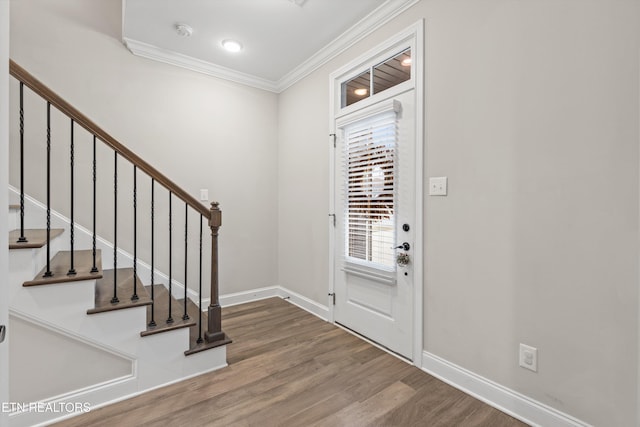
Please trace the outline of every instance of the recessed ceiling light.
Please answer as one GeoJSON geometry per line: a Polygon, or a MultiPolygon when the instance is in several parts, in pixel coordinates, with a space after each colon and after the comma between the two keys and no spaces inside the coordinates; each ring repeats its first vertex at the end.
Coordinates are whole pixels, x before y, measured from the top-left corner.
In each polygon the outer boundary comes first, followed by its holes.
{"type": "Polygon", "coordinates": [[[187,24],[179,23],[175,25],[175,27],[177,34],[183,37],[187,37],[191,36],[193,32],[193,28],[187,24]]]}
{"type": "Polygon", "coordinates": [[[224,49],[230,52],[240,52],[242,49],[242,44],[239,42],[231,39],[227,39],[221,42],[224,49]]]}
{"type": "Polygon", "coordinates": [[[359,88],[354,90],[354,94],[358,96],[363,96],[367,94],[367,92],[368,92],[366,88],[359,88]]]}
{"type": "Polygon", "coordinates": [[[401,65],[406,67],[411,66],[412,62],[412,58],[411,57],[407,57],[409,58],[406,58],[401,61],[401,65]]]}

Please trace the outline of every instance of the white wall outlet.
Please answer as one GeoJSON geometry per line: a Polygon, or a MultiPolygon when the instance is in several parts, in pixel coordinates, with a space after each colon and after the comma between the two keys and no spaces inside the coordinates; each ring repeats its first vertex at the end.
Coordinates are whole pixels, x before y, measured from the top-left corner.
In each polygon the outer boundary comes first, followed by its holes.
{"type": "Polygon", "coordinates": [[[519,366],[537,373],[537,348],[532,347],[524,344],[520,344],[519,351],[519,366]]]}
{"type": "Polygon", "coordinates": [[[208,189],[201,189],[200,192],[200,201],[202,201],[207,202],[209,199],[208,189]]]}
{"type": "Polygon", "coordinates": [[[447,196],[447,177],[429,177],[429,195],[434,196],[447,196]]]}

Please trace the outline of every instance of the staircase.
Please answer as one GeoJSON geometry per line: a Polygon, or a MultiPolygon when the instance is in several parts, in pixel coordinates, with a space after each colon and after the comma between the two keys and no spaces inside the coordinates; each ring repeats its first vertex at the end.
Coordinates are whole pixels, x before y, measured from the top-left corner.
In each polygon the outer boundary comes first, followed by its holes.
{"type": "MultiPolygon", "coordinates": [[[[39,401],[51,403],[85,402],[93,408],[170,383],[226,366],[226,347],[231,341],[221,329],[221,311],[218,299],[218,263],[217,238],[222,215],[216,202],[207,208],[107,133],[11,60],[10,73],[17,80],[19,95],[19,119],[20,185],[10,188],[9,225],[9,315],[118,357],[130,363],[131,372],[123,376],[76,390],[67,390],[39,401]],[[46,202],[38,200],[25,193],[25,168],[40,166],[29,166],[30,155],[35,149],[30,148],[29,133],[25,128],[25,90],[42,99],[46,106],[46,184],[46,202]],[[70,124],[69,158],[70,172],[65,195],[70,199],[69,216],[53,209],[51,200],[64,190],[52,184],[52,173],[59,173],[51,165],[52,129],[51,109],[66,116],[70,124]],[[88,204],[76,201],[78,179],[75,175],[78,162],[74,136],[79,129],[93,136],[92,178],[93,195],[91,212],[77,211],[88,204]],[[96,146],[101,142],[113,154],[113,213],[97,212],[96,169],[96,146]],[[122,238],[123,219],[120,210],[124,202],[133,209],[133,216],[125,219],[125,228],[133,228],[132,252],[118,246],[118,237],[122,238]],[[123,162],[133,169],[132,182],[127,183],[133,194],[117,193],[124,181],[117,176],[123,162]],[[164,233],[159,233],[157,193],[168,195],[168,218],[163,218],[164,233]],[[108,240],[97,235],[97,215],[101,225],[106,217],[113,226],[113,233],[108,240]],[[180,239],[176,238],[174,205],[184,206],[180,239]],[[91,217],[93,224],[87,228],[73,218],[80,213],[84,218],[91,217]],[[138,199],[144,194],[151,203],[143,213],[138,199]],[[143,192],[137,184],[144,177],[151,185],[143,192]],[[157,260],[158,250],[168,251],[169,259],[157,260]],[[176,271],[176,252],[180,252],[180,271],[176,271]],[[211,229],[210,237],[203,234],[203,223],[211,229]],[[209,298],[203,298],[203,281],[209,291],[209,298]],[[193,226],[193,218],[199,218],[199,225],[193,226]],[[148,257],[143,260],[139,255],[142,251],[148,257]],[[207,310],[203,312],[203,299],[207,310]]],[[[75,411],[57,412],[26,411],[18,408],[10,415],[11,425],[34,425],[73,415],[75,411]]],[[[33,389],[39,387],[38,379],[34,378],[33,389]]]]}

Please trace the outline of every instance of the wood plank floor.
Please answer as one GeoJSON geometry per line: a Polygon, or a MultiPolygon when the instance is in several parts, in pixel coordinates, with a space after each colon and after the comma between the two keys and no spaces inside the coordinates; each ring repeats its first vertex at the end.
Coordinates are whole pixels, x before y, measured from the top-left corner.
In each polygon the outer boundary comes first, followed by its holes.
{"type": "Polygon", "coordinates": [[[350,334],[278,298],[273,298],[223,309],[223,328],[234,341],[228,348],[229,367],[144,394],[63,422],[58,426],[281,426],[482,426],[501,427],[526,425],[477,400],[350,334]]]}

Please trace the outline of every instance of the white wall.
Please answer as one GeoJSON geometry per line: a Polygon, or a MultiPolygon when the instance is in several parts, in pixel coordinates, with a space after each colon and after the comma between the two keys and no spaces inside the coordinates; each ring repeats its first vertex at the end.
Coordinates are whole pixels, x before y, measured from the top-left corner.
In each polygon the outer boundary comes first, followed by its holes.
{"type": "Polygon", "coordinates": [[[328,73],[423,17],[426,22],[426,107],[425,176],[449,176],[450,192],[447,198],[426,198],[425,219],[424,350],[594,425],[627,426],[636,423],[638,314],[638,2],[631,0],[547,0],[527,3],[504,0],[424,0],[279,96],[279,284],[326,305],[328,284],[328,73]],[[518,343],[525,343],[539,348],[539,373],[518,368],[518,343]]]}
{"type": "Polygon", "coordinates": [[[12,402],[36,402],[41,401],[127,376],[133,375],[133,361],[49,329],[27,320],[12,315],[10,322],[12,332],[10,394],[12,402]]]}
{"type": "MultiPolygon", "coordinates": [[[[6,190],[8,182],[8,101],[8,84],[9,30],[9,0],[0,0],[0,208],[0,238],[5,239],[8,234],[7,226],[8,222],[8,194],[6,190]]],[[[8,247],[0,244],[0,325],[8,325],[8,247]]],[[[0,402],[7,402],[9,398],[8,386],[8,348],[9,344],[6,340],[0,347],[0,402]]],[[[8,426],[8,414],[0,412],[0,427],[8,426]]]]}
{"type": "MultiPolygon", "coordinates": [[[[224,214],[220,238],[220,293],[229,293],[275,284],[277,247],[277,187],[276,162],[277,98],[275,94],[230,83],[182,69],[133,56],[121,43],[121,2],[106,0],[91,1],[63,0],[53,3],[41,0],[21,0],[12,3],[11,57],[116,138],[197,198],[201,188],[209,189],[210,198],[220,202],[224,214]]],[[[28,175],[27,192],[44,201],[44,105],[28,98],[26,114],[30,134],[27,150],[37,162],[28,175]]],[[[54,208],[68,215],[68,159],[69,123],[54,112],[54,208]]],[[[77,130],[76,155],[76,220],[86,227],[91,228],[90,210],[82,210],[82,205],[90,205],[90,135],[77,130]]],[[[113,236],[111,216],[113,195],[112,176],[113,155],[106,150],[99,151],[98,166],[100,191],[98,233],[111,240],[113,236]]],[[[167,272],[167,194],[158,190],[156,197],[156,231],[163,242],[156,247],[156,266],[167,272]]],[[[183,204],[174,203],[174,276],[182,281],[184,236],[183,204]]],[[[118,245],[132,252],[131,201],[123,196],[119,203],[118,245]]],[[[150,228],[148,194],[140,194],[139,232],[144,242],[150,228]]],[[[131,168],[120,161],[118,193],[131,195],[131,168]]],[[[139,244],[140,257],[149,262],[149,245],[139,244]]],[[[12,144],[17,144],[17,113],[12,123],[12,144]]],[[[190,272],[197,275],[197,260],[190,256],[190,272]]],[[[17,184],[18,168],[11,167],[11,183],[17,184]]],[[[149,181],[140,177],[140,192],[149,188],[149,181]]],[[[17,105],[17,85],[12,84],[13,105],[17,105]]],[[[12,149],[12,164],[16,165],[18,149],[12,149]]],[[[192,231],[197,230],[195,219],[189,219],[192,231]]],[[[190,246],[194,251],[198,241],[191,241],[190,246]]]]}

